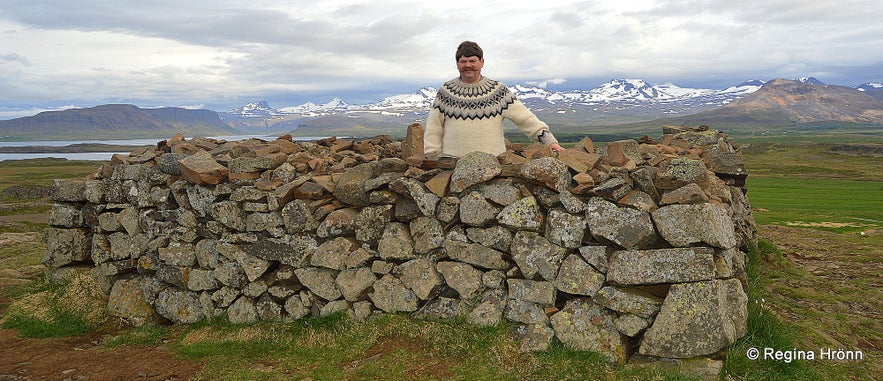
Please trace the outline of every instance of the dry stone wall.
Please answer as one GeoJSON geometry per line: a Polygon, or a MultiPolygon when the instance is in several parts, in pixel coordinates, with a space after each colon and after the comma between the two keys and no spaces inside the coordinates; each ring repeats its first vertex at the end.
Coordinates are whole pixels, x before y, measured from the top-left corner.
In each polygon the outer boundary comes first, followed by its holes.
{"type": "Polygon", "coordinates": [[[179,136],[127,155],[116,155],[87,180],[57,181],[44,263],[57,276],[86,269],[101,281],[109,295],[109,312],[136,324],[189,323],[223,314],[235,323],[321,316],[343,311],[360,320],[378,313],[405,313],[428,319],[462,318],[479,326],[510,322],[523,350],[544,350],[554,338],[575,349],[598,351],[619,364],[635,358],[684,358],[712,356],[745,334],[747,309],[744,279],[745,249],[756,234],[744,185],[746,174],[739,149],[718,131],[667,127],[661,137],[612,142],[597,150],[588,138],[562,153],[553,153],[544,147],[513,144],[501,156],[475,152],[458,159],[422,156],[420,125],[413,125],[403,142],[384,136],[361,140],[331,138],[297,143],[287,136],[271,141],[256,140],[230,141],[179,136]]]}

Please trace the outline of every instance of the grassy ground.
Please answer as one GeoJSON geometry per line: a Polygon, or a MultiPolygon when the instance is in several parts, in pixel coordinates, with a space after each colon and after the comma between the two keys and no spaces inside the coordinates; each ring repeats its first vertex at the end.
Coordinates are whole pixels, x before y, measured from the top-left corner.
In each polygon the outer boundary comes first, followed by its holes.
{"type": "MultiPolygon", "coordinates": [[[[880,225],[883,196],[883,159],[828,154],[827,146],[815,144],[795,145],[755,144],[745,154],[749,174],[749,195],[759,226],[760,244],[751,251],[749,267],[749,334],[731,348],[725,362],[725,375],[735,380],[873,380],[883,374],[881,366],[883,292],[880,283],[883,236],[880,225]],[[823,348],[863,351],[865,361],[751,360],[745,355],[751,348],[818,352],[823,348]]],[[[53,336],[45,331],[67,325],[78,329],[61,335],[80,335],[81,330],[104,332],[100,345],[113,352],[149,347],[171,351],[176,359],[168,367],[197,363],[201,367],[192,379],[257,380],[307,379],[320,380],[404,379],[521,380],[571,379],[630,380],[673,380],[690,378],[648,369],[609,365],[594,353],[573,351],[556,344],[546,352],[523,354],[508,334],[509,326],[482,328],[458,322],[416,321],[400,315],[385,315],[366,323],[355,323],[340,315],[292,322],[233,325],[223,320],[208,321],[185,327],[175,326],[120,328],[114,320],[97,324],[64,308],[52,324],[28,319],[7,319],[19,313],[9,306],[9,299],[23,300],[39,294],[49,301],[67,300],[65,288],[41,286],[39,282],[28,285],[4,285],[0,291],[0,313],[7,317],[6,327],[31,336],[53,336]]],[[[35,240],[47,225],[16,218],[14,211],[0,226],[0,271],[18,271],[21,279],[34,276],[20,269],[37,267],[44,246],[35,240]]],[[[97,169],[98,163],[59,163],[54,161],[0,162],[0,189],[12,184],[49,184],[53,178],[80,177],[97,169]]],[[[34,200],[4,200],[12,211],[34,200]]],[[[45,351],[57,347],[51,339],[32,339],[45,341],[45,351]]],[[[120,359],[106,366],[121,367],[120,359]]]]}

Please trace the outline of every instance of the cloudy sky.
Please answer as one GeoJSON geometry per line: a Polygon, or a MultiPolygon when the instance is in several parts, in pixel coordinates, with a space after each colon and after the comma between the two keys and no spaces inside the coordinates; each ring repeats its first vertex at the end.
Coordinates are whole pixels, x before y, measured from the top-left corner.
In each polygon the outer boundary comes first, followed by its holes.
{"type": "Polygon", "coordinates": [[[852,86],[868,82],[883,83],[883,0],[733,0],[461,1],[392,1],[255,0],[245,1],[168,0],[146,1],[0,0],[0,120],[32,114],[42,110],[126,102],[144,107],[167,106],[202,107],[222,111],[256,100],[268,100],[273,107],[293,106],[310,100],[321,104],[336,95],[351,103],[368,103],[389,95],[412,92],[423,86],[436,86],[457,75],[453,55],[458,43],[469,38],[485,48],[485,75],[511,84],[532,83],[555,89],[591,89],[614,78],[641,78],[652,84],[672,83],[684,87],[723,88],[748,80],[813,76],[827,83],[852,86]]]}

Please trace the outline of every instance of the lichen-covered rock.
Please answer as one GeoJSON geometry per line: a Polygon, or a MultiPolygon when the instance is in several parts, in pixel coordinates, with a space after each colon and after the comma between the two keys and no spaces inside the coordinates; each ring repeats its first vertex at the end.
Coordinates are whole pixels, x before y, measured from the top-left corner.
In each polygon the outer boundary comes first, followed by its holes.
{"type": "Polygon", "coordinates": [[[474,191],[459,199],[459,204],[460,208],[459,213],[460,221],[471,226],[485,226],[494,221],[500,211],[500,208],[487,201],[479,192],[474,191]]]}
{"type": "Polygon", "coordinates": [[[662,299],[654,296],[645,291],[637,289],[621,288],[610,286],[605,286],[594,296],[593,301],[595,303],[621,313],[636,315],[643,318],[650,318],[658,312],[662,303],[662,299]]]}
{"type": "Polygon", "coordinates": [[[563,292],[575,295],[579,295],[594,296],[597,291],[601,288],[605,280],[605,275],[601,273],[582,259],[579,255],[574,254],[568,256],[563,262],[555,280],[554,284],[557,289],[563,292]]]}
{"type": "Polygon", "coordinates": [[[572,180],[566,164],[554,157],[544,157],[542,158],[530,160],[523,164],[519,172],[520,177],[531,182],[539,184],[555,190],[559,192],[564,191],[569,187],[572,180]]]}
{"type": "Polygon", "coordinates": [[[402,283],[403,282],[394,276],[388,274],[383,276],[380,280],[376,281],[373,287],[373,292],[368,295],[375,306],[387,313],[406,312],[412,312],[417,310],[418,304],[418,297],[402,283]]]}
{"type": "Polygon", "coordinates": [[[136,326],[142,326],[153,322],[156,312],[152,304],[146,300],[141,284],[141,279],[136,278],[134,279],[122,279],[114,282],[113,286],[109,295],[107,307],[109,315],[124,319],[136,326]]]}
{"type": "Polygon", "coordinates": [[[414,244],[414,249],[417,254],[426,254],[432,251],[443,247],[445,238],[443,228],[440,222],[436,218],[426,216],[416,218],[410,222],[410,230],[414,244]]]}
{"type": "Polygon", "coordinates": [[[343,295],[336,285],[335,280],[336,272],[328,269],[312,268],[295,269],[295,274],[301,283],[316,295],[328,301],[336,300],[343,295]]]}
{"type": "Polygon", "coordinates": [[[349,254],[355,247],[354,242],[349,239],[342,237],[337,238],[327,241],[319,246],[313,254],[310,261],[311,265],[318,267],[323,267],[335,270],[343,270],[345,267],[345,261],[349,254]]]}
{"type": "Polygon", "coordinates": [[[430,260],[426,258],[419,258],[403,263],[400,268],[401,270],[401,281],[409,288],[414,291],[415,295],[422,300],[428,300],[444,285],[444,280],[430,260]]]}
{"type": "Polygon", "coordinates": [[[609,259],[607,277],[607,281],[615,285],[626,286],[681,283],[701,281],[714,279],[716,269],[712,249],[705,247],[660,249],[648,250],[626,250],[614,252],[609,259]]]}
{"type": "Polygon", "coordinates": [[[376,280],[375,274],[368,267],[360,267],[353,269],[348,269],[341,271],[335,279],[335,283],[340,290],[344,299],[352,302],[360,300],[367,295],[376,280]]]}
{"type": "Polygon", "coordinates": [[[445,242],[445,248],[448,255],[451,259],[460,261],[486,269],[505,270],[511,265],[506,261],[502,252],[484,246],[476,243],[469,243],[447,238],[445,242]]]}
{"type": "Polygon", "coordinates": [[[458,160],[450,181],[450,191],[453,193],[459,193],[474,185],[487,181],[501,174],[502,169],[496,157],[492,154],[476,151],[465,155],[458,160]]]}
{"type": "Polygon", "coordinates": [[[551,209],[548,215],[548,219],[546,225],[546,237],[553,243],[566,248],[575,249],[580,247],[586,232],[586,223],[584,217],[580,215],[571,214],[561,209],[551,209]]]}
{"type": "Polygon", "coordinates": [[[594,238],[602,242],[609,242],[626,249],[644,249],[652,247],[659,239],[649,213],[629,208],[622,208],[604,199],[595,197],[587,202],[586,213],[586,222],[589,230],[594,238]]]}
{"type": "Polygon", "coordinates": [[[443,277],[448,286],[457,291],[462,299],[469,299],[473,298],[482,286],[481,278],[482,272],[465,263],[445,261],[437,263],[436,269],[443,277]]]}
{"type": "Polygon", "coordinates": [[[186,291],[174,288],[170,288],[160,291],[155,302],[155,306],[157,314],[173,322],[180,324],[191,324],[203,319],[211,316],[211,306],[204,304],[197,293],[186,291]]]}
{"type": "Polygon", "coordinates": [[[257,322],[259,318],[255,304],[255,299],[243,296],[238,298],[228,307],[227,312],[230,323],[237,324],[252,323],[257,322]]]}
{"type": "Polygon", "coordinates": [[[564,308],[551,317],[551,323],[557,338],[563,342],[565,346],[578,350],[587,350],[599,352],[612,362],[624,364],[626,359],[628,344],[624,337],[616,328],[613,322],[615,318],[614,314],[595,304],[588,299],[574,299],[567,302],[564,308]]]}
{"type": "Polygon", "coordinates": [[[561,264],[566,254],[566,249],[557,245],[551,243],[549,240],[535,232],[523,231],[518,231],[512,241],[510,252],[517,265],[526,279],[533,279],[538,275],[544,280],[554,281],[557,275],[561,264]]]}
{"type": "Polygon", "coordinates": [[[543,225],[545,218],[541,211],[535,197],[526,197],[505,207],[496,217],[497,221],[501,224],[515,230],[519,230],[538,231],[543,225]]]}
{"type": "Polygon", "coordinates": [[[704,243],[714,247],[725,249],[733,247],[737,244],[733,223],[725,208],[709,203],[681,205],[669,205],[652,212],[653,219],[661,236],[674,247],[685,247],[698,243],[704,243]]]}
{"type": "Polygon", "coordinates": [[[644,334],[639,353],[653,356],[673,358],[687,358],[715,353],[744,336],[747,330],[747,298],[738,279],[678,284],[672,286],[653,324],[644,334]]]}
{"type": "Polygon", "coordinates": [[[407,260],[415,258],[414,242],[411,236],[410,228],[406,225],[401,223],[390,223],[386,227],[382,236],[378,244],[378,251],[382,259],[402,260],[407,260]]]}
{"type": "Polygon", "coordinates": [[[42,261],[45,266],[55,268],[67,265],[76,262],[91,259],[92,237],[87,229],[70,229],[46,228],[45,239],[48,247],[42,261]]]}

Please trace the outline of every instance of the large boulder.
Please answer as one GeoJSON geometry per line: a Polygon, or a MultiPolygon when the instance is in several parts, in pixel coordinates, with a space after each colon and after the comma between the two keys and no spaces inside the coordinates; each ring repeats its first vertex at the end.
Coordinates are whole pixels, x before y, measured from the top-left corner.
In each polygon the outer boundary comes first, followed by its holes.
{"type": "Polygon", "coordinates": [[[639,349],[639,354],[672,358],[688,358],[716,353],[745,335],[747,328],[747,297],[740,282],[735,279],[730,279],[672,285],[653,324],[645,333],[639,349]]]}

